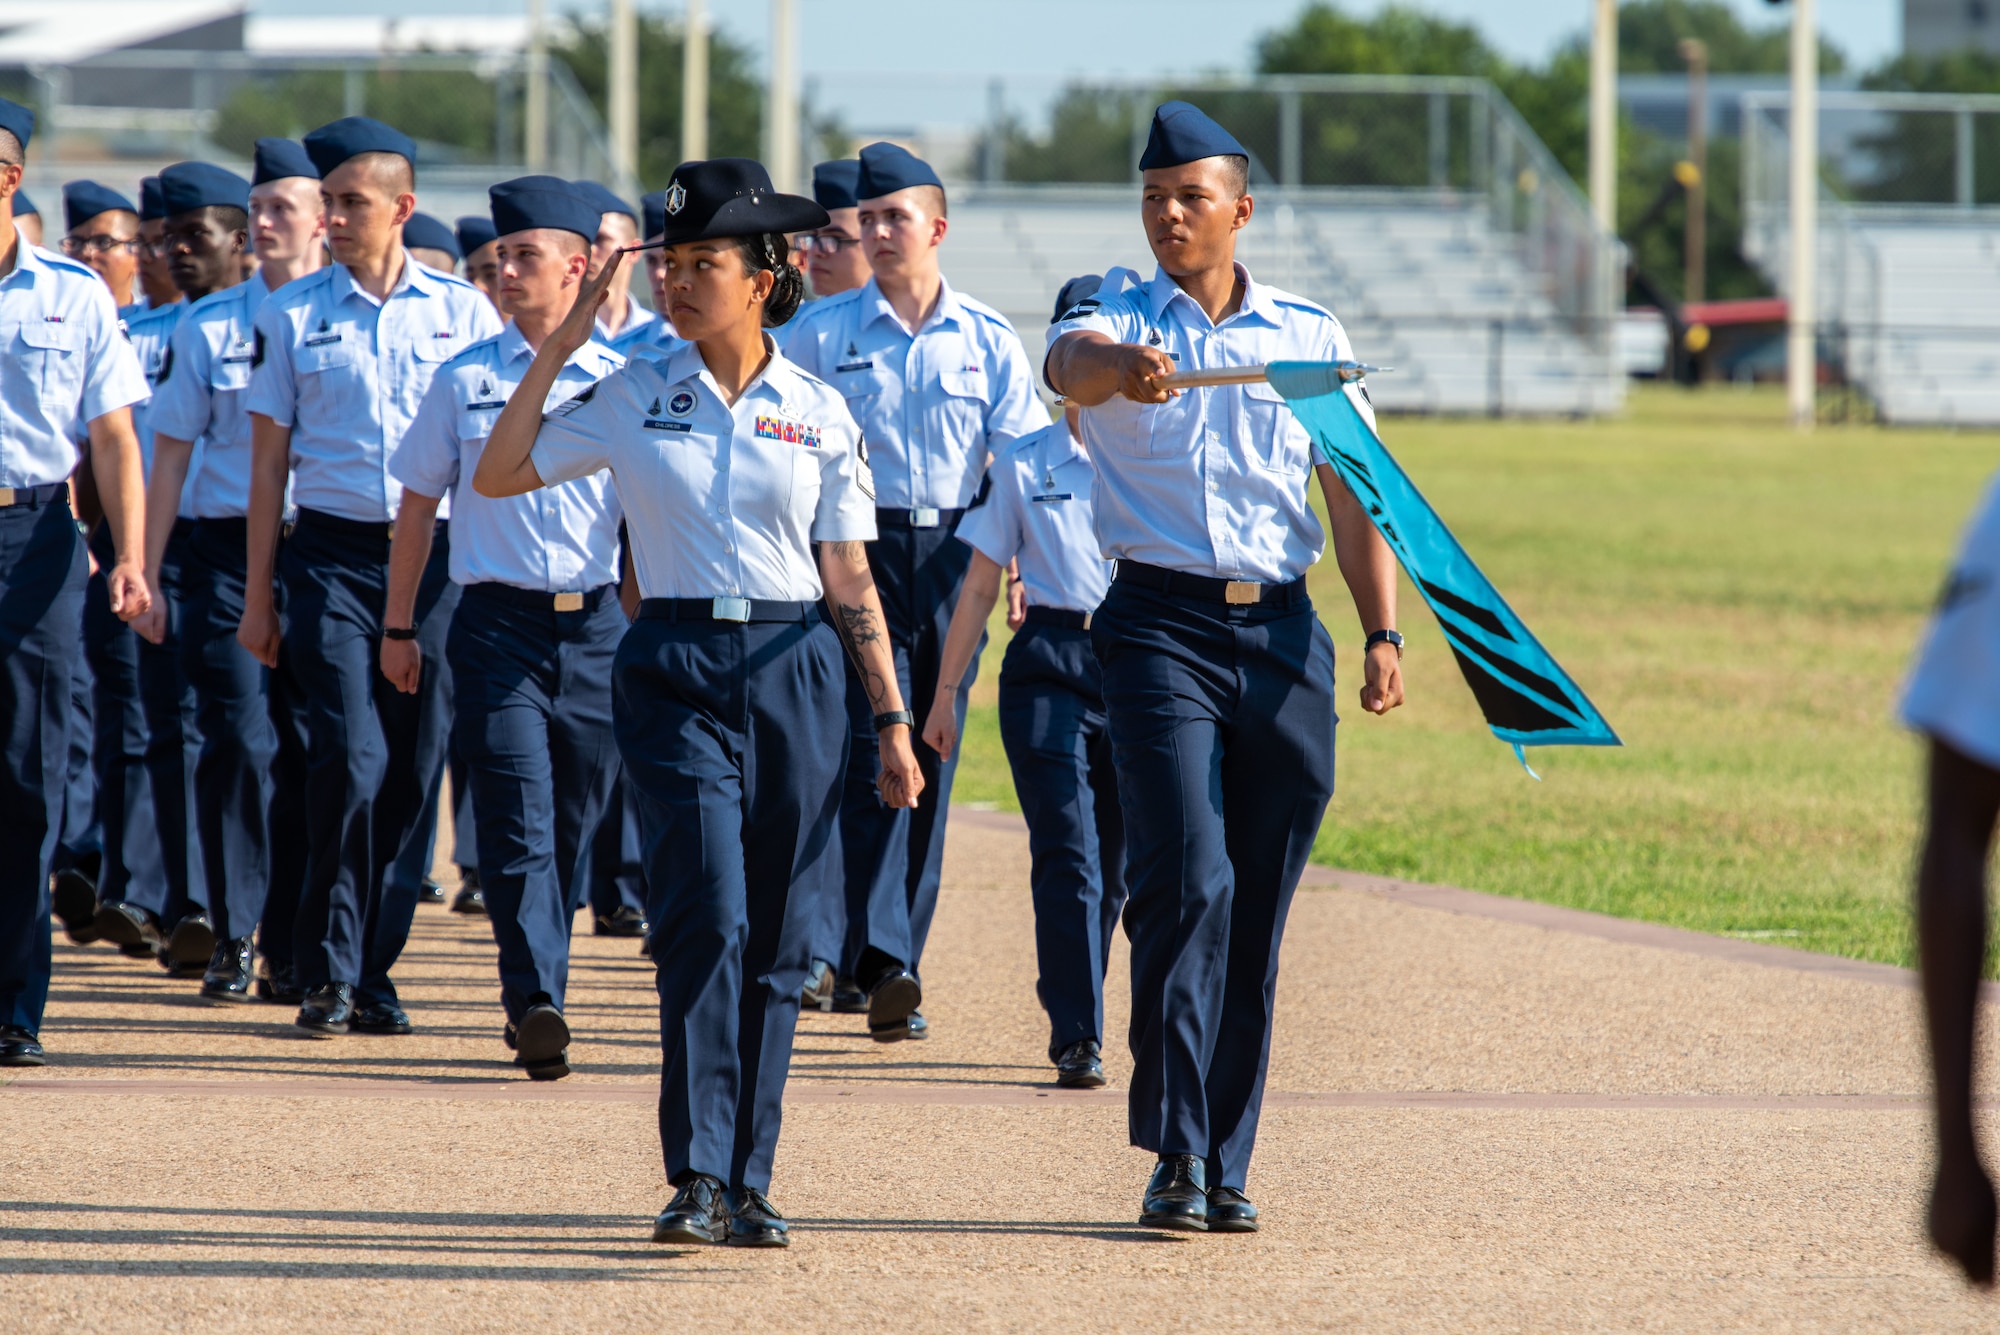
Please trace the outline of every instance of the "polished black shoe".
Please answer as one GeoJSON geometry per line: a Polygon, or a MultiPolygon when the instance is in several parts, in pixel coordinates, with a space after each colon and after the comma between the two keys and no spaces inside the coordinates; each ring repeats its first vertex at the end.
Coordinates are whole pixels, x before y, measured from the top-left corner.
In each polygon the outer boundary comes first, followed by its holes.
{"type": "Polygon", "coordinates": [[[906,969],[896,968],[881,976],[870,991],[867,1015],[870,1036],[878,1042],[896,1042],[910,1037],[910,1020],[921,1004],[922,996],[919,981],[906,969]]]}
{"type": "Polygon", "coordinates": [[[1083,1039],[1068,1045],[1056,1059],[1056,1084],[1063,1088],[1081,1089],[1102,1087],[1106,1084],[1098,1041],[1094,1039],[1083,1039]]]}
{"type": "Polygon", "coordinates": [[[1200,1157],[1192,1154],[1161,1155],[1147,1186],[1139,1222],[1143,1226],[1185,1231],[1207,1231],[1208,1194],[1205,1185],[1205,1165],[1200,1157]]]}
{"type": "Polygon", "coordinates": [[[610,914],[594,914],[593,934],[598,936],[632,938],[645,937],[650,927],[642,912],[630,905],[621,905],[610,914]]]}
{"type": "Polygon", "coordinates": [[[330,983],[313,990],[304,1000],[294,1021],[297,1026],[316,1033],[333,1034],[348,1032],[355,1013],[352,984],[330,983]]]}
{"type": "Polygon", "coordinates": [[[304,990],[297,984],[294,966],[288,963],[272,961],[267,956],[264,961],[263,974],[256,981],[255,987],[256,995],[264,1001],[285,1005],[298,1005],[304,1001],[304,990]]]}
{"type": "Polygon", "coordinates": [[[868,997],[851,978],[836,978],[833,994],[831,1010],[837,1014],[865,1014],[868,1009],[868,997]]]}
{"type": "Polygon", "coordinates": [[[511,1044],[517,1051],[515,1062],[533,1080],[553,1080],[562,1078],[571,1072],[565,1053],[570,1040],[570,1032],[562,1013],[552,1004],[543,1001],[527,1008],[518,1026],[509,1025],[511,1044]]]}
{"type": "Polygon", "coordinates": [[[87,944],[101,938],[95,924],[98,902],[95,882],[79,868],[66,868],[54,874],[51,886],[52,913],[61,923],[70,941],[77,944],[87,944]]]}
{"type": "Polygon", "coordinates": [[[454,898],[450,906],[450,911],[454,913],[477,916],[485,916],[488,912],[482,890],[475,884],[462,886],[454,898]]]}
{"type": "Polygon", "coordinates": [[[118,946],[124,954],[137,959],[153,955],[165,944],[153,914],[144,909],[121,902],[100,903],[93,920],[93,926],[98,936],[118,946]]]}
{"type": "Polygon", "coordinates": [[[184,968],[205,968],[214,954],[218,943],[212,924],[206,914],[196,911],[185,916],[175,925],[165,944],[165,953],[172,964],[184,968]]]}
{"type": "Polygon", "coordinates": [[[767,1198],[755,1189],[744,1187],[735,1192],[735,1204],[728,1223],[728,1240],[732,1245],[756,1247],[784,1247],[789,1245],[788,1224],[767,1198]]]}
{"type": "Polygon", "coordinates": [[[421,884],[418,899],[419,904],[443,905],[447,899],[444,888],[433,878],[426,875],[421,884]]]}
{"type": "Polygon", "coordinates": [[[802,1007],[827,1013],[833,1010],[836,984],[833,966],[826,961],[814,959],[811,964],[802,989],[801,998],[802,1007]]]}
{"type": "Polygon", "coordinates": [[[250,937],[220,942],[214,949],[201,983],[200,995],[208,999],[226,1001],[244,1001],[250,998],[254,977],[254,944],[250,937]]]}
{"type": "Polygon", "coordinates": [[[0,1067],[36,1067],[46,1065],[46,1057],[36,1035],[23,1028],[15,1026],[0,1026],[0,1067]]]}
{"type": "Polygon", "coordinates": [[[729,1202],[722,1183],[713,1177],[697,1174],[679,1189],[669,1204],[656,1219],[652,1240],[657,1243],[723,1243],[728,1239],[730,1224],[729,1202]]]}
{"type": "Polygon", "coordinates": [[[1209,1231],[1239,1233],[1259,1231],[1258,1208],[1239,1190],[1226,1187],[1217,1187],[1208,1193],[1205,1219],[1209,1231]]]}
{"type": "Polygon", "coordinates": [[[928,1039],[928,1020],[919,1012],[912,1012],[907,1023],[907,1038],[913,1040],[928,1039]]]}
{"type": "Polygon", "coordinates": [[[412,1028],[408,1015],[394,1002],[376,1002],[358,1008],[352,1016],[349,1027],[352,1032],[382,1035],[408,1035],[412,1028]]]}

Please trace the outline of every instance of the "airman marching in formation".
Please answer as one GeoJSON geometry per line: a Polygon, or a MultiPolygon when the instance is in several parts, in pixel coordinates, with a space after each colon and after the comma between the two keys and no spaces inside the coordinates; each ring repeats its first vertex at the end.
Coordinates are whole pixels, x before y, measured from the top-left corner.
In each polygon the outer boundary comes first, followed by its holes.
{"type": "Polygon", "coordinates": [[[947,282],[948,191],[929,163],[888,142],[814,169],[812,199],[780,192],[752,160],[686,161],[636,208],[600,184],[529,175],[491,187],[488,213],[445,222],[416,211],[417,145],[364,116],[256,144],[250,179],[200,161],[168,165],[132,199],[94,181],[64,187],[62,255],[46,250],[20,184],[33,113],[0,105],[0,523],[0,1065],[40,1065],[53,926],[193,977],[209,1000],[279,1002],[310,1035],[410,1033],[392,975],[429,882],[448,769],[464,911],[487,914],[497,950],[498,1035],[529,1080],[567,1076],[573,1037],[565,1012],[572,921],[587,904],[597,933],[640,938],[654,968],[661,1024],[660,1138],[670,1188],[654,1240],[783,1247],[789,1226],[769,1196],[794,1032],[802,1005],[860,1014],[879,1043],[926,1039],[924,949],[937,906],[950,794],[988,620],[1004,589],[1015,628],[999,674],[1000,730],[1030,833],[1040,1001],[1057,1085],[1103,1085],[1104,982],[1121,920],[1132,950],[1130,1140],[1158,1156],[1140,1221],[1190,1232],[1257,1229],[1246,1181],[1270,1050],[1279,945],[1288,906],[1333,789],[1334,648],[1304,589],[1329,537],[1307,498],[1318,476],[1338,563],[1367,636],[1360,702],[1375,714],[1401,703],[1394,558],[1275,394],[1259,384],[1180,393],[1159,383],[1175,370],[1350,356],[1346,333],[1325,309],[1254,281],[1234,251],[1254,212],[1245,149],[1192,105],[1159,107],[1143,159],[1142,221],[1158,270],[1081,276],[1062,287],[1039,372],[1006,318],[947,282]],[[634,297],[632,252],[643,252],[650,303],[634,297]]]}

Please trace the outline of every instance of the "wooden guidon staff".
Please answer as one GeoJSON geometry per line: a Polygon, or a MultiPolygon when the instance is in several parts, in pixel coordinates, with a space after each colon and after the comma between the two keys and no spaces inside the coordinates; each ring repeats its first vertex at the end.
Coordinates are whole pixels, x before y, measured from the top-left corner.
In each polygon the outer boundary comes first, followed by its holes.
{"type": "MultiPolygon", "coordinates": [[[[1164,389],[1181,389],[1257,383],[1267,381],[1269,368],[1265,365],[1236,367],[1220,367],[1176,372],[1153,378],[1152,384],[1164,389]]],[[[1358,381],[1368,374],[1394,370],[1351,361],[1324,364],[1336,371],[1339,379],[1344,382],[1358,381]]]]}

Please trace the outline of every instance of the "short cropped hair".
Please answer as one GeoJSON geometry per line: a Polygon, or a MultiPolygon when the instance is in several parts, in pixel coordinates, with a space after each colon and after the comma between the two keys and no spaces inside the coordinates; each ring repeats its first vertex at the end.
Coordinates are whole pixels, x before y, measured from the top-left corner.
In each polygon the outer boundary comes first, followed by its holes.
{"type": "Polygon", "coordinates": [[[1233,154],[1219,155],[1222,166],[1223,185],[1232,192],[1233,197],[1240,198],[1248,193],[1249,179],[1249,161],[1246,156],[1233,154]]]}
{"type": "Polygon", "coordinates": [[[10,131],[0,130],[0,164],[20,165],[24,163],[24,150],[18,138],[10,131]]]}
{"type": "Polygon", "coordinates": [[[371,178],[382,185],[393,195],[415,192],[415,171],[408,159],[397,153],[374,151],[355,155],[354,161],[359,162],[371,178]]]}

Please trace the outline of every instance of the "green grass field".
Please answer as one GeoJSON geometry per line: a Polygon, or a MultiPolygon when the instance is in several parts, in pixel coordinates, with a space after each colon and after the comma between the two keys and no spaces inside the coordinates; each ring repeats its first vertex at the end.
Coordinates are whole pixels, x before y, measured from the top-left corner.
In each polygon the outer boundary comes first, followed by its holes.
{"type": "MultiPolygon", "coordinates": [[[[1427,609],[1404,582],[1408,706],[1385,720],[1364,716],[1354,696],[1361,634],[1330,556],[1313,572],[1315,600],[1341,651],[1343,714],[1337,794],[1315,850],[1315,861],[1881,961],[1911,963],[1906,897],[1920,801],[1918,745],[1892,721],[1895,692],[1963,524],[2000,457],[2000,434],[1826,427],[1804,438],[1784,429],[1782,397],[1773,391],[1641,389],[1620,418],[1591,422],[1388,419],[1384,437],[1409,472],[1510,602],[1609,717],[1624,748],[1531,750],[1537,784],[1486,730],[1427,609]]],[[[1016,807],[997,727],[994,681],[1006,632],[997,624],[975,694],[956,800],[1016,807]]]]}

